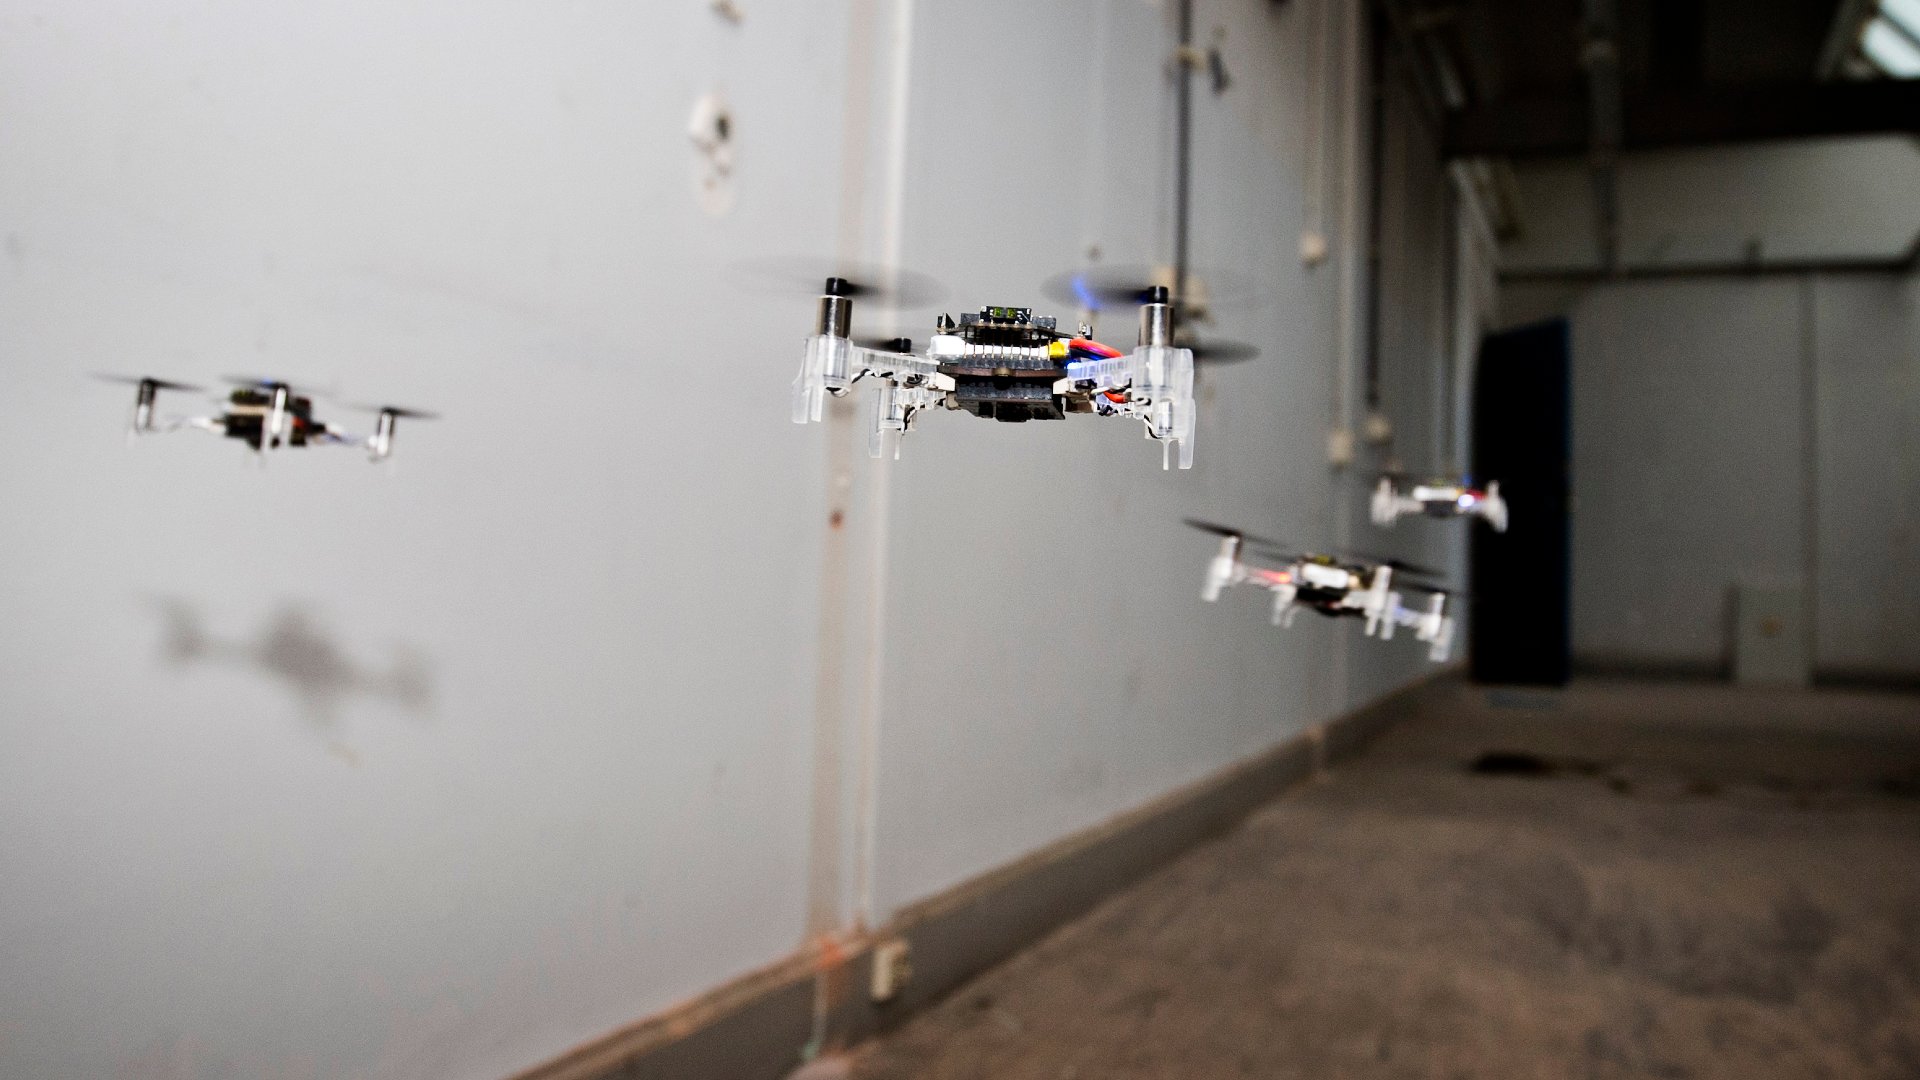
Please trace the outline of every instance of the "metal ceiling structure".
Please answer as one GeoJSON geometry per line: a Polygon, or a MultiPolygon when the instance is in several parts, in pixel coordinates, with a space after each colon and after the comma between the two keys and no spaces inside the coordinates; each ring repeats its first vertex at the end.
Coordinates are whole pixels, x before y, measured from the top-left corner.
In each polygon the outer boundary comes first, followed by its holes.
{"type": "Polygon", "coordinates": [[[1617,175],[1621,155],[1635,151],[1789,139],[1920,133],[1920,63],[1920,0],[1379,0],[1388,27],[1401,49],[1421,58],[1423,95],[1442,122],[1442,155],[1459,160],[1585,157],[1592,174],[1601,265],[1610,273],[1620,272],[1617,175]]]}

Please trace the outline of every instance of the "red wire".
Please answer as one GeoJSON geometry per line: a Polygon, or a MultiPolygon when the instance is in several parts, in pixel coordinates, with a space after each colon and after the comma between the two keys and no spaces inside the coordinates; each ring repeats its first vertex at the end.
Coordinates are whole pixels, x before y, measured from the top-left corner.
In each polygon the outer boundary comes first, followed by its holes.
{"type": "Polygon", "coordinates": [[[1090,353],[1107,358],[1117,358],[1125,354],[1110,347],[1088,339],[1078,338],[1073,338],[1068,341],[1068,348],[1090,353]]]}

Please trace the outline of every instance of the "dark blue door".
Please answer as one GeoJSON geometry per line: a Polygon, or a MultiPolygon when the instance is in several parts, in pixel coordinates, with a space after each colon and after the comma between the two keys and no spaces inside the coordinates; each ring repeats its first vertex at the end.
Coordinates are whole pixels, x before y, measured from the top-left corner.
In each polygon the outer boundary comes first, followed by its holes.
{"type": "Polygon", "coordinates": [[[1472,452],[1474,482],[1499,481],[1510,512],[1509,530],[1501,535],[1481,526],[1471,530],[1472,585],[1471,668],[1474,679],[1489,683],[1561,685],[1569,678],[1571,623],[1570,509],[1571,495],[1570,335],[1567,320],[1558,319],[1491,335],[1483,341],[1475,388],[1472,452]]]}

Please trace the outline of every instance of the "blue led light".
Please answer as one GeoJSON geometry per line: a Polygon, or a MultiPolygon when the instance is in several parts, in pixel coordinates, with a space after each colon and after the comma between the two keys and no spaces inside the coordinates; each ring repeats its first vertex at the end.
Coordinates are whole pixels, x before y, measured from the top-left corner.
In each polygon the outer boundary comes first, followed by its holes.
{"type": "Polygon", "coordinates": [[[1090,311],[1097,311],[1101,309],[1096,297],[1092,293],[1083,275],[1075,275],[1071,282],[1073,291],[1083,308],[1090,311]]]}

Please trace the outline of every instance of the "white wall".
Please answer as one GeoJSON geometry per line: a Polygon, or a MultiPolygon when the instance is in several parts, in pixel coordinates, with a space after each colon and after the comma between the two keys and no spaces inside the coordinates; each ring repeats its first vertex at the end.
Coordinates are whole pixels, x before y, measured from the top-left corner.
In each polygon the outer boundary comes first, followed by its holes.
{"type": "MultiPolygon", "coordinates": [[[[1301,218],[1309,11],[1224,2],[1201,7],[1197,36],[1224,24],[1234,90],[1216,99],[1196,79],[1193,261],[1253,272],[1273,290],[1251,309],[1221,312],[1215,334],[1262,345],[1259,361],[1202,371],[1198,462],[1190,474],[1159,472],[1157,449],[1128,427],[1087,423],[1016,427],[930,418],[908,443],[894,475],[878,886],[883,909],[961,880],[1245,755],[1425,670],[1421,648],[1356,648],[1346,661],[1354,627],[1305,618],[1285,637],[1266,629],[1262,597],[1228,594],[1217,611],[1193,608],[1196,569],[1214,544],[1180,525],[1182,515],[1230,521],[1307,546],[1333,545],[1344,513],[1357,540],[1446,563],[1452,531],[1416,521],[1383,536],[1362,525],[1364,487],[1333,477],[1323,463],[1333,343],[1334,267],[1303,270],[1296,254],[1301,218]]],[[[1167,16],[1151,4],[1088,2],[1039,10],[1011,1],[1001,5],[920,5],[915,48],[931,50],[981,21],[1024,19],[1030,36],[1006,44],[1001,78],[960,81],[915,99],[906,248],[909,263],[942,267],[963,295],[994,303],[1020,296],[1094,244],[1113,262],[1151,262],[1168,249],[1171,177],[1157,149],[1170,143],[1172,101],[1161,78],[1167,16]],[[1076,140],[1090,166],[1065,179],[1033,167],[1031,145],[992,141],[966,156],[950,151],[958,134],[991,119],[1072,134],[1090,103],[1098,124],[1076,140]],[[1062,100],[1046,60],[1055,42],[1078,32],[1089,40],[1088,84],[1062,100]]],[[[1420,302],[1439,293],[1407,288],[1389,300],[1388,392],[1411,453],[1426,454],[1437,340],[1420,302]]],[[[1421,228],[1406,257],[1438,266],[1432,198],[1402,215],[1405,183],[1396,151],[1390,210],[1421,228]]],[[[1122,314],[1103,333],[1124,341],[1132,323],[1122,314]]],[[[1421,177],[1439,188],[1432,155],[1421,177]]]]}
{"type": "MultiPolygon", "coordinates": [[[[900,221],[886,220],[892,4],[752,5],[733,27],[702,5],[113,3],[81,7],[13,0],[0,9],[0,274],[0,935],[0,1076],[493,1077],[521,1068],[794,950],[819,912],[821,869],[863,825],[809,808],[824,779],[858,790],[849,715],[822,716],[821,672],[861,671],[865,655],[824,657],[821,607],[883,584],[874,917],[1232,762],[1425,670],[1414,642],[1359,646],[1349,624],[1269,631],[1252,596],[1205,608],[1194,595],[1209,543],[1177,522],[1198,513],[1324,545],[1339,531],[1458,564],[1447,529],[1368,537],[1360,494],[1324,468],[1334,269],[1298,266],[1309,3],[1202,2],[1201,32],[1225,23],[1234,90],[1197,99],[1195,261],[1258,273],[1272,292],[1218,329],[1268,350],[1257,364],[1206,373],[1197,470],[1164,475],[1133,427],[1088,419],[1019,427],[935,414],[880,474],[852,465],[889,572],[828,543],[832,432],[788,424],[786,396],[808,307],[740,291],[727,269],[765,253],[900,250],[954,287],[953,305],[1018,301],[1096,242],[1116,262],[1166,257],[1170,179],[1169,11],[1135,0],[915,4],[900,221]],[[345,452],[284,454],[261,470],[235,445],[190,434],[121,445],[126,393],[83,378],[93,368],[198,378],[253,369],[444,410],[444,422],[404,426],[394,468],[376,472],[345,452]],[[734,106],[740,135],[737,204],[716,218],[696,204],[685,124],[695,96],[717,88],[734,106]],[[164,605],[191,610],[219,641],[262,646],[265,660],[169,662],[164,605]],[[431,688],[424,704],[348,676],[399,664],[431,688]],[[1020,26],[991,49],[954,49],[978,25],[1020,26]]],[[[1388,393],[1410,442],[1427,439],[1432,342],[1395,336],[1388,393]]],[[[861,913],[843,879],[829,914],[861,913]]]]}
{"type": "Polygon", "coordinates": [[[1911,681],[1920,677],[1920,521],[1920,275],[1902,278],[1857,278],[1819,280],[1813,295],[1817,468],[1814,500],[1818,562],[1815,634],[1817,662],[1832,676],[1911,681]]]}
{"type": "Polygon", "coordinates": [[[1758,268],[1896,262],[1920,239],[1920,142],[1888,135],[1628,154],[1619,171],[1621,263],[1638,280],[1581,282],[1578,272],[1598,270],[1593,192],[1584,164],[1574,161],[1531,162],[1516,169],[1521,233],[1502,245],[1503,315],[1510,324],[1566,314],[1573,322],[1575,463],[1574,646],[1579,659],[1598,665],[1721,671],[1730,661],[1731,589],[1741,583],[1799,583],[1811,590],[1816,674],[1904,681],[1920,678],[1916,585],[1915,382],[1920,344],[1913,277],[1878,273],[1696,274],[1702,268],[1758,268]]]}
{"type": "Polygon", "coordinates": [[[1572,319],[1574,370],[1574,646],[1577,658],[1597,666],[1722,671],[1731,657],[1730,593],[1739,583],[1799,583],[1811,589],[1816,675],[1909,681],[1920,677],[1920,587],[1914,579],[1920,524],[1920,451],[1914,436],[1920,401],[1920,282],[1910,275],[1838,274],[1753,279],[1711,278],[1572,286],[1508,285],[1504,313],[1519,321],[1559,312],[1572,319]]]}
{"type": "Polygon", "coordinates": [[[501,1074],[791,949],[799,932],[816,539],[805,527],[823,487],[818,441],[787,423],[783,391],[796,323],[725,289],[724,266],[750,252],[830,246],[837,194],[843,12],[763,8],[746,34],[699,7],[418,4],[19,4],[5,11],[0,196],[5,236],[0,568],[0,745],[0,1076],[483,1076],[501,1074]],[[289,454],[258,470],[235,445],[193,435],[122,445],[127,392],[86,380],[88,369],[159,371],[194,380],[257,369],[443,409],[445,422],[403,427],[393,473],[381,476],[348,452],[289,454]],[[283,680],[254,667],[164,662],[159,597],[190,604],[220,637],[258,640],[282,609],[302,611],[323,635],[304,662],[324,666],[326,647],[381,669],[401,644],[426,657],[432,704],[417,710],[347,693],[324,731],[283,680]],[[683,124],[696,92],[724,84],[754,132],[740,168],[755,192],[720,220],[692,203],[683,124]],[[762,356],[770,382],[727,400],[718,362],[762,356]]]}

